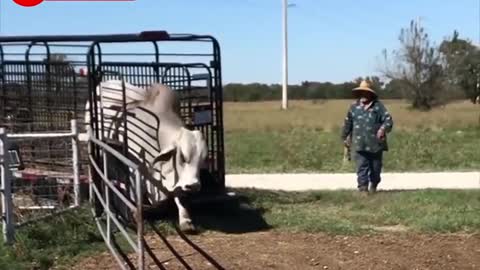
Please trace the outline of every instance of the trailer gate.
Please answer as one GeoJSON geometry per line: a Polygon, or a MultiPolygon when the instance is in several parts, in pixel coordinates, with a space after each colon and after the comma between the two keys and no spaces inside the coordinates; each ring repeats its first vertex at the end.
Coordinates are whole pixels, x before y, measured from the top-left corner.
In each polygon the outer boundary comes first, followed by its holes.
{"type": "MultiPolygon", "coordinates": [[[[181,101],[181,116],[188,128],[201,130],[207,140],[209,168],[201,174],[202,190],[198,196],[212,196],[225,192],[225,175],[223,117],[223,94],[221,68],[220,47],[216,39],[206,35],[172,34],[162,31],[150,31],[137,34],[54,36],[22,36],[0,37],[0,125],[5,127],[8,133],[43,132],[60,132],[70,129],[70,120],[76,119],[79,124],[79,133],[85,132],[85,125],[98,129],[94,107],[97,103],[96,88],[101,82],[112,79],[119,79],[139,87],[145,87],[153,83],[162,83],[177,91],[181,101]],[[93,105],[90,111],[93,119],[88,123],[83,123],[87,100],[93,105]]],[[[138,254],[138,265],[143,266],[143,230],[142,203],[139,166],[128,159],[125,151],[119,151],[107,143],[97,134],[92,134],[93,138],[80,148],[81,166],[79,170],[82,175],[89,174],[90,190],[88,195],[91,203],[97,206],[96,213],[100,210],[106,214],[105,226],[98,220],[99,229],[112,252],[120,263],[120,255],[114,247],[112,229],[116,226],[138,254]],[[134,180],[133,196],[124,195],[111,179],[105,163],[110,156],[130,168],[130,175],[134,180]],[[134,225],[137,239],[133,239],[126,234],[126,228],[111,205],[112,197],[126,205],[138,220],[134,225]]],[[[64,140],[53,138],[45,144],[19,143],[19,153],[26,167],[52,171],[67,170],[70,163],[57,160],[63,153],[59,149],[71,143],[71,139],[64,140]]],[[[125,144],[122,149],[128,149],[125,144]]]]}

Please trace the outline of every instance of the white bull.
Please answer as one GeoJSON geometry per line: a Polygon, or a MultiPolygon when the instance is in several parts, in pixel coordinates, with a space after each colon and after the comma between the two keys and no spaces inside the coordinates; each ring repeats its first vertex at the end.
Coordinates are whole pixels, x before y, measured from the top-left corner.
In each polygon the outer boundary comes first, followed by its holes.
{"type": "MultiPolygon", "coordinates": [[[[185,194],[199,191],[201,187],[199,176],[199,171],[205,164],[208,152],[206,143],[202,133],[196,130],[192,131],[186,128],[179,114],[179,102],[173,90],[163,84],[154,84],[145,89],[125,83],[128,116],[127,117],[127,132],[129,152],[140,161],[145,162],[149,168],[146,178],[147,198],[152,205],[160,205],[168,199],[173,198],[178,208],[180,228],[185,231],[190,231],[195,229],[188,211],[182,204],[181,197],[185,194]]],[[[102,98],[97,108],[102,104],[104,119],[104,127],[111,127],[104,132],[104,137],[112,139],[115,134],[123,130],[123,126],[119,126],[118,122],[112,121],[111,117],[121,117],[120,108],[111,106],[122,106],[122,81],[112,80],[100,84],[97,88],[97,96],[102,98]]],[[[86,124],[90,123],[90,116],[88,112],[89,104],[87,104],[86,124]]],[[[123,141],[121,134],[116,140],[123,141]]]]}

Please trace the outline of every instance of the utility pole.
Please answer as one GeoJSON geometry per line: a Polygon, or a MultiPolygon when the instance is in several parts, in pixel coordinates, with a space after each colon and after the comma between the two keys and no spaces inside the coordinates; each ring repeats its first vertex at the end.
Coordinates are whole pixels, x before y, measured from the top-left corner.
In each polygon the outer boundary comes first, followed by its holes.
{"type": "Polygon", "coordinates": [[[288,8],[288,0],[283,0],[283,76],[282,99],[282,109],[285,110],[288,108],[288,27],[287,22],[288,16],[287,12],[288,8]]]}

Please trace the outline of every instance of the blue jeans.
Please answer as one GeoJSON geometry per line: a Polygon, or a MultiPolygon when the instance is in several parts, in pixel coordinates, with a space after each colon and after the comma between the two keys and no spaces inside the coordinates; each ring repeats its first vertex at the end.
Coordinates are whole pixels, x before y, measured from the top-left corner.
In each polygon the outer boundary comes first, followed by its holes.
{"type": "Polygon", "coordinates": [[[356,153],[356,159],[355,157],[357,168],[357,176],[358,188],[363,190],[368,189],[369,183],[374,187],[377,187],[381,180],[381,174],[383,163],[382,164],[383,154],[383,150],[377,153],[373,153],[360,151],[356,153]]]}

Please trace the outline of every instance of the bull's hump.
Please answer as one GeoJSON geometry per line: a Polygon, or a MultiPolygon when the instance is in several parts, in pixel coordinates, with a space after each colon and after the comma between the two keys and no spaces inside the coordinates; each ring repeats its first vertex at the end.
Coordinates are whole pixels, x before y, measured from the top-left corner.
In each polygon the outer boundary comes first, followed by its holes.
{"type": "MultiPolygon", "coordinates": [[[[101,87],[102,96],[111,99],[121,101],[123,100],[123,82],[120,80],[111,80],[100,83],[99,87],[101,87]]],[[[126,96],[127,102],[144,100],[146,92],[147,91],[143,88],[135,86],[125,81],[125,86],[126,96]]]]}

